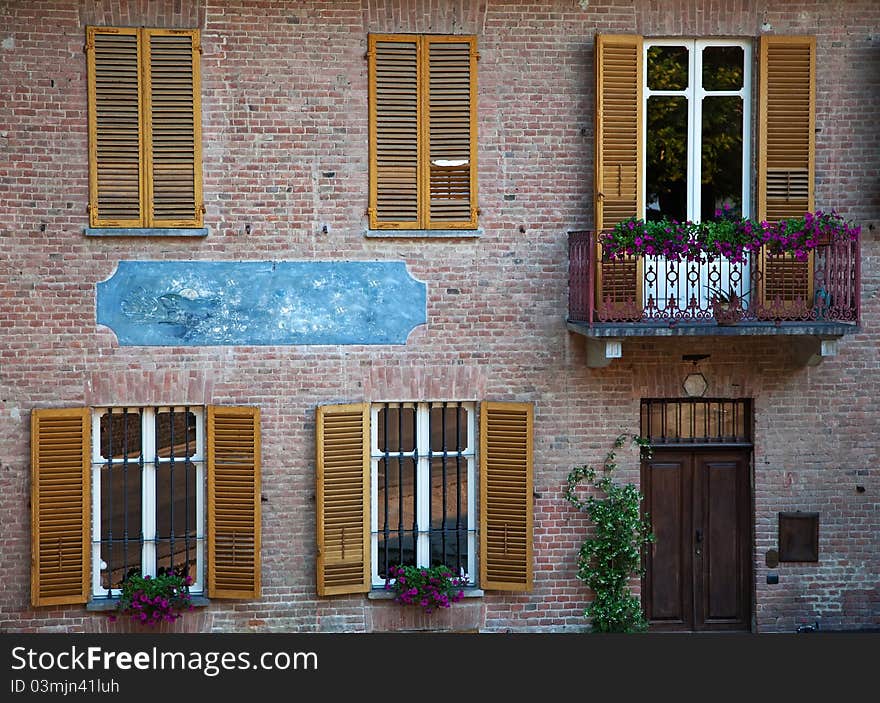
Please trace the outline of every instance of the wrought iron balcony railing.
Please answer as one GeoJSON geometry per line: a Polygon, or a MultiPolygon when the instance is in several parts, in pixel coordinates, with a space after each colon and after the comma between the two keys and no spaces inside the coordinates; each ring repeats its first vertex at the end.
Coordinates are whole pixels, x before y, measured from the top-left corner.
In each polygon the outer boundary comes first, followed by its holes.
{"type": "Polygon", "coordinates": [[[569,233],[569,321],[588,324],[621,322],[713,325],[723,323],[712,302],[719,291],[739,298],[743,322],[860,323],[860,241],[832,241],[813,250],[807,260],[800,261],[787,254],[773,255],[761,251],[742,264],[722,259],[713,261],[675,262],[659,257],[635,257],[613,260],[602,258],[596,232],[580,231],[569,233]]]}

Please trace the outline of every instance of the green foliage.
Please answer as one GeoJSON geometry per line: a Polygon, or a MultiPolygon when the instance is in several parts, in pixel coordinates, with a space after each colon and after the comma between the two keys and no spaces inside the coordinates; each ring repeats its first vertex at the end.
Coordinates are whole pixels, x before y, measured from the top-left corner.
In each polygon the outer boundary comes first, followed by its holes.
{"type": "Polygon", "coordinates": [[[385,588],[395,593],[395,601],[402,604],[420,606],[427,614],[439,608],[447,608],[464,597],[463,588],[466,584],[466,579],[455,576],[452,570],[444,565],[423,567],[398,565],[389,567],[385,588]]]}
{"type": "MultiPolygon", "coordinates": [[[[138,571],[133,571],[121,582],[121,593],[117,608],[117,615],[128,615],[136,622],[152,626],[164,621],[172,622],[181,616],[182,611],[193,609],[189,593],[189,587],[192,583],[192,579],[181,571],[169,569],[154,577],[144,576],[138,571]]],[[[116,614],[110,618],[116,620],[116,614]]]]}
{"type": "Polygon", "coordinates": [[[584,615],[591,619],[594,632],[638,632],[647,629],[648,624],[642,612],[639,599],[630,591],[629,582],[632,577],[644,573],[641,564],[641,547],[654,541],[648,515],[641,515],[640,504],[643,498],[636,485],[617,483],[612,476],[616,468],[616,451],[628,442],[640,448],[643,455],[650,455],[649,441],[635,435],[620,434],[606,456],[601,473],[591,466],[579,466],[569,473],[564,498],[575,507],[586,512],[595,527],[594,535],[586,539],[579,550],[577,576],[594,592],[594,598],[585,609],[584,615]],[[577,494],[578,485],[585,480],[605,497],[589,494],[584,501],[577,494]]]}

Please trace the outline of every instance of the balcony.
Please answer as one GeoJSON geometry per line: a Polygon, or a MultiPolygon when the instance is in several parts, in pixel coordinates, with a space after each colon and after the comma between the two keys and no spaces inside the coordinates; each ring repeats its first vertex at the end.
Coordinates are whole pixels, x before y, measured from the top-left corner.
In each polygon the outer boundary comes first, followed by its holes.
{"type": "Polygon", "coordinates": [[[625,337],[704,337],[720,335],[752,336],[765,335],[785,337],[794,344],[797,357],[805,364],[816,364],[825,356],[836,355],[837,341],[844,335],[858,331],[860,322],[860,241],[832,241],[816,247],[805,262],[786,255],[755,254],[743,264],[720,259],[710,262],[672,262],[659,257],[632,257],[621,260],[603,260],[595,231],[569,232],[569,330],[587,337],[589,366],[603,366],[622,355],[622,344],[625,337]],[[739,297],[743,314],[735,324],[716,318],[710,293],[721,290],[739,297]]]}

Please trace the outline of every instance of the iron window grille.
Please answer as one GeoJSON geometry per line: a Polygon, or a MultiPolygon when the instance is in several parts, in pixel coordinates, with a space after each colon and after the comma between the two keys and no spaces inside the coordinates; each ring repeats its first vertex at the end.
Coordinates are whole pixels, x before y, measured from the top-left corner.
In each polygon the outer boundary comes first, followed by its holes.
{"type": "Polygon", "coordinates": [[[384,585],[389,566],[402,565],[435,566],[444,564],[471,583],[475,582],[476,565],[475,488],[475,405],[467,402],[426,402],[422,403],[378,403],[371,406],[371,518],[372,582],[374,586],[384,585]]]}
{"type": "Polygon", "coordinates": [[[203,592],[205,561],[205,443],[204,412],[201,407],[180,406],[98,408],[93,410],[92,437],[92,596],[109,597],[118,595],[120,583],[126,575],[137,569],[144,575],[156,576],[162,571],[175,570],[189,575],[193,580],[191,592],[203,592]]]}

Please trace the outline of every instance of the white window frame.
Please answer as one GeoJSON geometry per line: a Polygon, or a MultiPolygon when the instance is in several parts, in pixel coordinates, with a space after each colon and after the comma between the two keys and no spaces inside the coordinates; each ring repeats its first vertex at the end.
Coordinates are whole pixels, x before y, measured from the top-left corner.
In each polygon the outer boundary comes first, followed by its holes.
{"type": "MultiPolygon", "coordinates": [[[[681,96],[687,100],[687,136],[688,142],[686,219],[696,223],[701,220],[702,132],[702,102],[705,97],[737,96],[742,100],[743,110],[742,139],[742,179],[741,183],[742,217],[749,218],[751,213],[751,162],[752,142],[751,138],[752,42],[742,39],[646,38],[643,44],[642,122],[639,135],[643,154],[647,154],[647,123],[648,99],[653,96],[681,96]],[[736,46],[743,49],[743,86],[737,90],[707,90],[702,87],[703,49],[711,46],[736,46]],[[648,52],[652,46],[683,46],[688,52],[688,87],[681,90],[651,90],[648,85],[648,52]]],[[[667,277],[669,270],[677,270],[677,281],[689,280],[689,262],[670,263],[663,256],[645,257],[646,264],[658,272],[654,291],[644,288],[642,304],[647,304],[647,295],[652,295],[658,300],[667,300],[672,292],[667,277]]],[[[706,306],[710,294],[710,267],[700,266],[696,290],[689,286],[688,292],[697,296],[702,307],[706,306]]],[[[644,219],[647,215],[647,158],[642,158],[641,183],[644,195],[640,216],[644,219]]],[[[721,281],[730,280],[732,272],[731,262],[721,258],[716,264],[721,281]]],[[[738,268],[743,290],[751,289],[749,260],[738,268]]],[[[675,295],[680,299],[680,305],[687,305],[689,300],[675,295]]],[[[743,301],[743,307],[749,307],[749,301],[743,301]]]]}
{"type": "MultiPolygon", "coordinates": [[[[430,560],[430,524],[429,505],[426,497],[430,492],[430,463],[428,450],[430,446],[430,408],[443,408],[443,401],[426,402],[376,402],[371,404],[370,413],[371,493],[371,582],[373,587],[383,587],[386,580],[379,575],[378,479],[379,463],[386,455],[378,449],[378,412],[386,406],[392,408],[416,408],[416,441],[414,451],[401,453],[404,458],[418,456],[416,468],[416,489],[419,499],[416,512],[418,535],[416,543],[416,564],[425,566],[430,560]]],[[[476,564],[476,488],[475,484],[476,440],[476,406],[475,402],[455,401],[445,401],[453,402],[466,411],[466,445],[461,454],[466,461],[467,483],[467,571],[463,575],[469,585],[475,584],[476,564]]],[[[394,457],[402,455],[395,451],[394,457]]]]}
{"type": "MultiPolygon", "coordinates": [[[[643,106],[640,136],[643,153],[647,151],[647,110],[649,98],[653,96],[681,96],[687,98],[688,106],[687,218],[694,222],[700,222],[701,202],[701,161],[702,101],[705,97],[726,96],[738,96],[743,100],[742,217],[749,218],[751,211],[751,162],[752,142],[751,138],[752,44],[750,40],[732,39],[645,38],[642,51],[643,71],[643,106]],[[702,50],[710,46],[740,46],[744,53],[743,86],[738,90],[705,90],[702,86],[702,50]],[[683,90],[651,90],[648,85],[648,50],[654,46],[680,46],[688,49],[688,87],[683,90]]],[[[647,158],[642,160],[641,182],[644,190],[646,184],[647,158]]],[[[645,196],[640,217],[645,218],[648,204],[645,196]]]]}
{"type": "MultiPolygon", "coordinates": [[[[109,592],[101,583],[101,575],[104,564],[101,557],[101,470],[108,465],[108,459],[101,456],[101,417],[109,413],[116,415],[126,410],[130,413],[141,413],[141,455],[143,459],[142,490],[141,504],[143,543],[141,559],[143,575],[157,576],[156,551],[156,484],[157,468],[164,464],[170,464],[170,457],[158,458],[155,443],[156,415],[165,412],[189,412],[194,415],[196,434],[194,453],[190,459],[196,472],[195,487],[196,515],[196,572],[189,574],[194,580],[190,587],[191,594],[204,592],[205,554],[205,415],[203,406],[170,406],[112,406],[93,408],[91,425],[92,439],[91,463],[92,493],[92,597],[119,597],[120,589],[112,588],[109,592]]],[[[138,469],[139,459],[129,460],[129,468],[138,469]]],[[[122,465],[123,460],[112,460],[114,465],[122,465]]]]}

